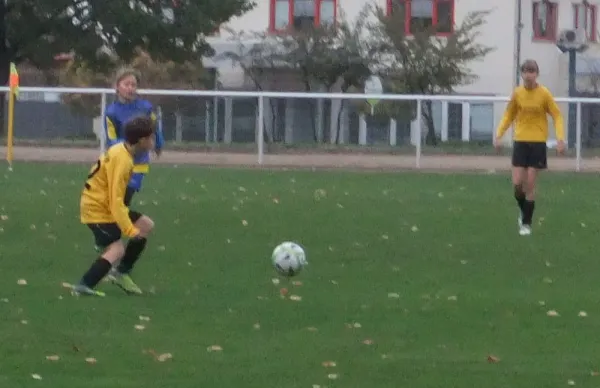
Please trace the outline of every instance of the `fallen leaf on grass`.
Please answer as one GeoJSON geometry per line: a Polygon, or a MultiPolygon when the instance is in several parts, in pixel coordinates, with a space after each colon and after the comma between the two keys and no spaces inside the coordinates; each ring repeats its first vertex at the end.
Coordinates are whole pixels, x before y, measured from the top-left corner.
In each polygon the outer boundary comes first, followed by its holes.
{"type": "Polygon", "coordinates": [[[380,237],[384,240],[388,240],[389,238],[390,237],[386,234],[384,234],[380,237]]]}
{"type": "Polygon", "coordinates": [[[280,279],[276,278],[272,278],[271,280],[274,285],[276,285],[280,284],[280,279]]]}
{"type": "Polygon", "coordinates": [[[278,204],[279,204],[279,200],[277,198],[273,198],[273,203],[278,204]]]}
{"type": "Polygon", "coordinates": [[[301,286],[304,284],[300,281],[299,281],[295,280],[297,281],[292,281],[292,285],[297,286],[301,286]]]}
{"type": "Polygon", "coordinates": [[[21,320],[21,324],[26,325],[28,324],[28,321],[26,320],[21,320]]]}
{"type": "Polygon", "coordinates": [[[335,380],[339,377],[338,376],[337,374],[328,374],[328,379],[335,380]]]}
{"type": "Polygon", "coordinates": [[[138,325],[134,325],[134,328],[139,331],[141,331],[145,330],[145,326],[143,325],[136,324],[138,325]]]}
{"type": "Polygon", "coordinates": [[[544,277],[543,280],[543,282],[549,284],[553,283],[553,280],[552,279],[548,277],[544,277]]]}
{"type": "Polygon", "coordinates": [[[280,292],[280,296],[282,297],[286,297],[288,293],[289,292],[287,288],[282,288],[278,291],[280,292]]]}
{"type": "Polygon", "coordinates": [[[545,301],[540,301],[537,303],[541,306],[545,306],[546,302],[545,304],[545,301]]]}
{"type": "Polygon", "coordinates": [[[315,327],[307,327],[307,330],[313,332],[315,332],[319,330],[315,327]]]}
{"type": "Polygon", "coordinates": [[[28,284],[26,280],[24,279],[19,279],[17,282],[18,285],[26,285],[28,284]]]}
{"type": "Polygon", "coordinates": [[[140,321],[150,321],[150,317],[146,316],[144,316],[140,315],[139,318],[140,321]]]}
{"type": "Polygon", "coordinates": [[[314,193],[314,199],[318,201],[326,197],[327,196],[327,192],[323,189],[316,189],[314,193]]]}
{"type": "Polygon", "coordinates": [[[595,377],[600,375],[600,372],[595,371],[591,371],[590,375],[595,377]]]}
{"type": "Polygon", "coordinates": [[[95,364],[97,363],[97,359],[96,359],[92,357],[89,357],[85,359],[85,362],[89,364],[95,364]]]}
{"type": "Polygon", "coordinates": [[[575,385],[575,381],[573,380],[568,380],[567,383],[568,385],[573,386],[575,385]]]}
{"type": "Polygon", "coordinates": [[[289,298],[290,300],[295,301],[301,301],[302,299],[302,297],[297,295],[291,295],[289,298]]]}
{"type": "Polygon", "coordinates": [[[10,218],[6,215],[0,215],[0,220],[5,221],[6,221],[10,218]]]}
{"type": "Polygon", "coordinates": [[[42,379],[41,375],[37,374],[32,374],[31,377],[36,380],[42,380],[42,379]]]}
{"type": "Polygon", "coordinates": [[[554,317],[556,317],[560,316],[558,312],[554,310],[550,310],[547,312],[547,316],[554,317]]]}
{"type": "Polygon", "coordinates": [[[375,342],[374,341],[370,339],[366,339],[362,341],[363,344],[367,345],[371,345],[375,342]]]}
{"type": "Polygon", "coordinates": [[[157,358],[156,356],[156,360],[160,362],[164,362],[173,358],[172,354],[168,353],[163,353],[165,354],[160,354],[157,358]]]}
{"type": "Polygon", "coordinates": [[[412,226],[411,229],[412,232],[418,232],[419,230],[420,229],[416,226],[412,226]]]}
{"type": "Polygon", "coordinates": [[[464,265],[468,263],[468,261],[466,260],[461,260],[460,263],[464,265]]]}
{"type": "Polygon", "coordinates": [[[579,317],[586,317],[589,315],[584,311],[580,311],[578,314],[579,317]]]}
{"type": "Polygon", "coordinates": [[[48,355],[50,356],[46,356],[46,360],[51,361],[57,361],[61,358],[57,355],[48,355]]]}
{"type": "Polygon", "coordinates": [[[488,355],[487,360],[490,363],[497,363],[501,360],[499,358],[493,355],[488,355]]]}
{"type": "Polygon", "coordinates": [[[323,363],[322,361],[322,366],[326,368],[332,367],[336,367],[336,362],[332,361],[324,361],[323,363]]]}
{"type": "Polygon", "coordinates": [[[253,325],[253,329],[258,330],[261,328],[260,323],[256,323],[253,325]]]}
{"type": "Polygon", "coordinates": [[[4,303],[8,303],[9,301],[10,300],[6,298],[2,298],[1,300],[0,298],[0,301],[4,303]]]}
{"type": "Polygon", "coordinates": [[[223,350],[221,346],[217,345],[211,345],[213,346],[209,346],[207,349],[208,352],[219,352],[223,350]]]}
{"type": "Polygon", "coordinates": [[[454,296],[449,296],[447,299],[450,301],[457,301],[457,296],[452,295],[454,296]]]}
{"type": "Polygon", "coordinates": [[[242,225],[244,226],[248,226],[248,222],[246,220],[242,220],[242,225]]]}

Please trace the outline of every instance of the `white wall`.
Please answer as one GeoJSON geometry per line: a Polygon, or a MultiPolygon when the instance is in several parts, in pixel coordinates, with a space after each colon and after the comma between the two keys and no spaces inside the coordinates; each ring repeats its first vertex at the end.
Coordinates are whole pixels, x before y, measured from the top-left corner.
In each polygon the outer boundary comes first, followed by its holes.
{"type": "MultiPolygon", "coordinates": [[[[515,73],[519,65],[516,61],[515,49],[516,44],[517,0],[455,0],[455,21],[459,25],[470,11],[491,9],[493,13],[487,18],[487,22],[481,29],[477,40],[495,49],[484,60],[472,63],[470,67],[478,79],[471,84],[458,87],[457,92],[463,94],[478,94],[504,96],[509,96],[515,84],[515,73]]],[[[568,89],[568,65],[567,56],[559,51],[554,43],[533,39],[532,14],[534,0],[522,0],[521,62],[528,58],[535,59],[540,64],[540,81],[550,89],[556,96],[566,96],[568,89]]],[[[254,10],[240,17],[232,19],[227,27],[239,31],[266,31],[269,26],[269,0],[259,0],[254,10]]],[[[573,28],[573,4],[582,2],[579,0],[551,0],[558,5],[558,31],[573,28]]],[[[354,20],[362,9],[366,1],[358,0],[338,0],[338,5],[348,20],[354,20]]],[[[492,108],[494,126],[499,121],[505,108],[505,103],[496,103],[492,108]]],[[[589,54],[600,53],[600,44],[593,44],[588,51],[589,54]]],[[[386,7],[386,0],[371,0],[382,7],[386,7]]],[[[600,0],[590,0],[590,4],[596,4],[600,10],[600,0]]],[[[560,106],[567,119],[567,105],[560,106]]],[[[227,40],[227,34],[223,31],[220,39],[227,40]]]]}

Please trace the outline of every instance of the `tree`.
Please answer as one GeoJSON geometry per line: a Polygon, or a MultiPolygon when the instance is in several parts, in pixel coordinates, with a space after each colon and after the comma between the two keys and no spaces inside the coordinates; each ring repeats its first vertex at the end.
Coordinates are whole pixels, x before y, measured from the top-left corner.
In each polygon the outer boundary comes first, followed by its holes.
{"type": "MultiPolygon", "coordinates": [[[[369,23],[368,48],[369,55],[373,57],[375,62],[382,65],[378,70],[394,93],[419,94],[451,94],[456,86],[468,84],[476,80],[476,76],[467,65],[472,62],[481,60],[494,49],[476,41],[479,28],[485,24],[485,19],[492,12],[488,10],[469,12],[460,25],[455,26],[453,33],[444,37],[439,36],[435,27],[412,28],[412,36],[407,36],[403,10],[398,7],[389,16],[382,7],[375,6],[370,9],[375,21],[369,23]]],[[[437,139],[434,126],[431,100],[422,103],[422,112],[427,128],[426,144],[437,145],[437,139]]]]}
{"type": "MultiPolygon", "coordinates": [[[[122,61],[116,62],[110,67],[125,66],[130,66],[139,71],[142,76],[142,87],[161,89],[204,89],[213,85],[214,81],[203,67],[201,61],[193,62],[189,61],[179,64],[172,61],[159,62],[154,60],[147,52],[138,49],[132,61],[127,63],[122,61]]],[[[61,84],[74,87],[111,87],[115,84],[112,74],[95,71],[84,64],[79,64],[72,60],[66,64],[60,73],[61,84]]],[[[100,113],[100,99],[98,95],[75,94],[64,94],[63,101],[71,106],[74,111],[96,118],[100,113]]],[[[185,97],[147,96],[150,101],[177,114],[185,107],[185,97]]]]}
{"type": "MultiPolygon", "coordinates": [[[[341,15],[335,25],[308,26],[282,34],[273,35],[265,33],[243,34],[234,34],[233,38],[237,43],[236,51],[225,53],[227,57],[242,68],[245,74],[258,90],[278,90],[282,89],[311,92],[331,92],[335,88],[342,92],[347,92],[350,87],[362,85],[370,73],[368,57],[362,51],[360,34],[363,30],[364,20],[359,17],[356,25],[352,25],[341,15]],[[276,73],[281,77],[274,77],[276,73]]],[[[316,101],[310,100],[311,117],[315,142],[320,140],[317,131],[316,101]]],[[[276,104],[271,100],[272,118],[272,127],[274,127],[276,104]]],[[[267,139],[272,138],[276,135],[267,133],[267,139]]],[[[337,128],[331,129],[336,131],[336,139],[339,126],[339,119],[337,128]]]]}
{"type": "Polygon", "coordinates": [[[107,72],[115,57],[130,63],[136,55],[135,49],[139,48],[158,61],[181,63],[188,61],[198,61],[204,56],[213,54],[204,37],[211,35],[224,22],[251,9],[254,4],[251,0],[30,0],[0,0],[0,83],[7,85],[10,62],[21,63],[26,61],[42,70],[53,67],[55,55],[72,51],[75,63],[82,63],[88,68],[107,72]]]}

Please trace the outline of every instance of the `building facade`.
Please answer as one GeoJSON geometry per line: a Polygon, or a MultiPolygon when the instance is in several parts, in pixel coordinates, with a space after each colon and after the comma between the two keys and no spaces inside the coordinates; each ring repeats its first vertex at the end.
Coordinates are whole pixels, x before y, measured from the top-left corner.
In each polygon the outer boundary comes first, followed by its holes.
{"type": "MultiPolygon", "coordinates": [[[[561,33],[566,30],[573,30],[585,38],[588,48],[578,59],[579,87],[585,90],[591,88],[585,74],[596,71],[586,64],[593,63],[600,75],[600,66],[596,66],[595,56],[600,52],[598,28],[598,10],[600,0],[504,0],[500,1],[482,0],[372,0],[390,13],[396,6],[403,7],[407,20],[406,27],[409,31],[413,22],[436,24],[442,34],[451,32],[455,25],[459,25],[471,11],[490,9],[491,13],[476,39],[495,49],[482,60],[469,65],[477,78],[473,83],[456,87],[457,94],[497,96],[508,96],[519,79],[519,63],[528,58],[536,59],[540,66],[540,81],[557,96],[566,96],[568,92],[568,56],[557,49],[556,42],[561,33]]],[[[242,16],[232,19],[226,27],[238,31],[279,31],[289,26],[298,27],[305,23],[319,23],[335,21],[343,13],[348,21],[355,20],[366,2],[354,0],[259,0],[255,9],[242,16]]],[[[441,133],[443,139],[491,139],[493,130],[500,118],[505,107],[504,103],[471,103],[447,104],[437,103],[434,110],[436,130],[441,133]]],[[[243,78],[239,70],[227,63],[221,71],[223,85],[234,89],[240,86],[243,78]]],[[[222,28],[221,35],[210,39],[216,48],[227,44],[228,35],[222,28]]],[[[561,106],[567,119],[567,107],[561,106]]]]}

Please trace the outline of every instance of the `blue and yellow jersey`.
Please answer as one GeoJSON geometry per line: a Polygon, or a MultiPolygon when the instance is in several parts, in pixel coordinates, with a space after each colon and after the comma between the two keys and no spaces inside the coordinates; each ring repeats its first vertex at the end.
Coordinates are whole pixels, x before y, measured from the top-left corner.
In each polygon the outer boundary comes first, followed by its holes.
{"type": "MultiPolygon", "coordinates": [[[[104,122],[107,144],[107,149],[118,143],[123,142],[123,129],[125,124],[134,117],[145,116],[151,117],[156,122],[157,118],[152,105],[149,101],[142,99],[137,99],[129,103],[124,103],[116,101],[109,105],[106,110],[104,122]]],[[[133,173],[128,187],[138,191],[141,187],[143,176],[149,172],[150,152],[135,157],[133,173]]],[[[164,144],[164,139],[160,122],[158,121],[156,129],[156,139],[155,143],[157,151],[161,150],[164,144]]]]}

